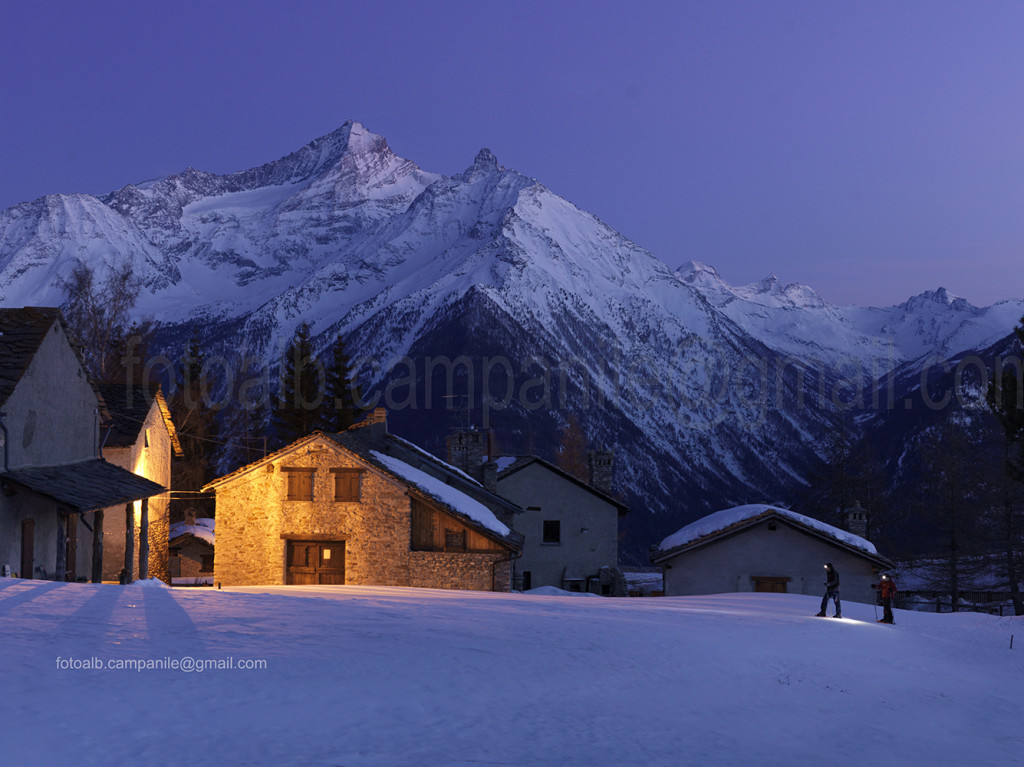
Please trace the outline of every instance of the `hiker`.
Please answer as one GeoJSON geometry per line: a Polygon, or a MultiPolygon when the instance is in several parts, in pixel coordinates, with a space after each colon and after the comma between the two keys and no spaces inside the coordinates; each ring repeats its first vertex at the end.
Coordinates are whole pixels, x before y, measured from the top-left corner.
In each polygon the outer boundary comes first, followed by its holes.
{"type": "Polygon", "coordinates": [[[898,591],[893,581],[887,574],[883,574],[879,584],[873,584],[873,588],[878,589],[880,599],[883,606],[883,618],[877,622],[893,624],[894,620],[892,609],[892,601],[898,591]]]}
{"type": "Polygon", "coordinates": [[[827,604],[829,599],[834,600],[835,608],[835,618],[841,618],[841,608],[839,594],[839,577],[837,572],[830,561],[824,565],[826,572],[827,579],[825,584],[826,590],[822,599],[820,611],[815,617],[826,617],[827,604]]]}

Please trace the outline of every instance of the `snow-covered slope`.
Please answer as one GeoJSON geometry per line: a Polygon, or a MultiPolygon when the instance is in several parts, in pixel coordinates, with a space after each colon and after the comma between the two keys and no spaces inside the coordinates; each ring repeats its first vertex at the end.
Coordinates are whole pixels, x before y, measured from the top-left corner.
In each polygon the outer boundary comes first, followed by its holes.
{"type": "Polygon", "coordinates": [[[845,602],[843,620],[816,619],[817,597],[779,594],[730,594],[688,598],[607,599],[351,586],[277,587],[228,591],[80,584],[0,579],[0,674],[4,764],[107,766],[174,761],[198,765],[346,765],[350,767],[491,764],[586,767],[784,765],[1007,765],[1019,762],[1024,694],[1020,642],[1024,619],[960,613],[936,615],[896,611],[896,625],[876,625],[873,606],[845,602]]]}

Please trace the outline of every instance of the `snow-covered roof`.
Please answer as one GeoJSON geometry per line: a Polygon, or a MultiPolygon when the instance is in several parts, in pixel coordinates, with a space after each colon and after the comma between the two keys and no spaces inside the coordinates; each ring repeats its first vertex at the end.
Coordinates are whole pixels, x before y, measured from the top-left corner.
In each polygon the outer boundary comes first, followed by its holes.
{"type": "Polygon", "coordinates": [[[511,532],[510,528],[500,522],[491,510],[471,497],[441,480],[398,459],[371,449],[371,456],[388,470],[459,513],[501,536],[508,536],[511,532]]]}
{"type": "Polygon", "coordinates": [[[498,471],[500,472],[505,470],[512,466],[519,458],[519,456],[500,456],[494,459],[495,464],[496,463],[498,471]]]}
{"type": "Polygon", "coordinates": [[[169,539],[172,540],[182,535],[189,534],[211,545],[215,545],[215,518],[197,518],[194,525],[189,525],[184,522],[178,522],[170,525],[169,535],[169,539]]]}
{"type": "Polygon", "coordinates": [[[443,463],[446,469],[456,473],[466,481],[478,486],[482,486],[480,482],[461,469],[448,463],[441,462],[436,456],[411,442],[395,435],[389,434],[388,437],[396,443],[407,449],[412,451],[434,463],[443,463]]]}
{"type": "Polygon", "coordinates": [[[765,516],[774,515],[794,522],[817,531],[846,545],[873,556],[879,556],[875,546],[868,540],[820,521],[780,507],[764,504],[749,504],[719,511],[704,517],[682,528],[664,539],[656,548],[661,552],[667,552],[765,516]]]}

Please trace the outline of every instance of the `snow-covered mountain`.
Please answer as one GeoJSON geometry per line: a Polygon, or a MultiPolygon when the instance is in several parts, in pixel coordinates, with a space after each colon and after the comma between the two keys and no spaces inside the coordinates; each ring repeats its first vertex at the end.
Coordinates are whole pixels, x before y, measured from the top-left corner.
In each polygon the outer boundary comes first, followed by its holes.
{"type": "Polygon", "coordinates": [[[98,266],[129,262],[145,286],[137,311],[162,323],[167,356],[179,356],[193,325],[218,354],[245,352],[273,364],[299,322],[309,322],[319,349],[344,333],[365,382],[389,409],[398,429],[437,450],[450,419],[451,395],[469,395],[475,421],[496,425],[503,450],[531,449],[549,455],[569,411],[577,413],[593,443],[617,448],[618,485],[636,510],[631,523],[639,547],[707,511],[748,502],[792,499],[806,481],[824,435],[838,416],[834,394],[853,378],[868,379],[929,354],[983,346],[1007,334],[1024,311],[1024,302],[1007,302],[981,310],[939,291],[884,310],[831,306],[806,286],[782,286],[775,277],[741,288],[727,286],[710,267],[695,263],[676,270],[534,180],[501,166],[491,152],[482,149],[465,172],[450,177],[429,173],[393,153],[385,141],[354,121],[275,162],[222,177],[191,169],[165,179],[125,187],[104,197],[53,195],[0,212],[0,305],[59,304],[63,298],[60,282],[79,260],[98,266]]]}
{"type": "Polygon", "coordinates": [[[877,378],[876,371],[934,358],[944,360],[964,351],[984,349],[1007,335],[1024,313],[1024,299],[1005,300],[988,307],[979,308],[941,288],[920,294],[897,306],[882,308],[830,305],[810,287],[798,284],[783,285],[774,274],[754,284],[737,287],[727,285],[712,266],[696,262],[688,262],[677,269],[680,278],[697,289],[709,302],[748,332],[781,353],[803,361],[816,361],[833,365],[842,360],[857,360],[870,378],[877,378]]]}

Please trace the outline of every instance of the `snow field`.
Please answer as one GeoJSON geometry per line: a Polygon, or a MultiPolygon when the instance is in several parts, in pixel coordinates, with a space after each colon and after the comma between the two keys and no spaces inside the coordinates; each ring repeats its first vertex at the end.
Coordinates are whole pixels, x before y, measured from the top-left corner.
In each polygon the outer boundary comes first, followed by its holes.
{"type": "Polygon", "coordinates": [[[3,579],[0,584],[1,763],[107,765],[174,760],[199,765],[667,765],[1001,765],[1015,763],[1024,751],[1024,619],[969,614],[937,615],[896,612],[896,626],[875,625],[873,606],[844,602],[846,620],[814,619],[819,599],[800,595],[734,594],[684,598],[608,599],[350,586],[248,588],[228,591],[106,586],[3,579]],[[233,659],[235,669],[68,669],[67,659],[164,661],[188,656],[201,660],[233,659]],[[245,661],[265,662],[261,668],[239,669],[245,661]]]}

